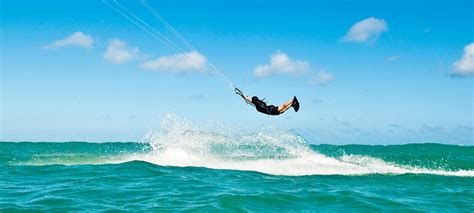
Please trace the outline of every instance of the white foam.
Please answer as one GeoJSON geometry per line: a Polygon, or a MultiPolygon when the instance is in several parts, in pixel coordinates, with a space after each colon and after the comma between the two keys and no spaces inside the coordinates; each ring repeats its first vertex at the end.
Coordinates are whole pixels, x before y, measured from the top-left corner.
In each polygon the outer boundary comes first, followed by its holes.
{"type": "Polygon", "coordinates": [[[360,155],[345,155],[337,159],[319,153],[311,149],[302,137],[287,132],[277,131],[262,133],[232,136],[218,135],[214,132],[229,132],[216,129],[206,131],[199,129],[187,122],[169,114],[163,121],[159,132],[149,134],[148,141],[155,150],[149,154],[128,156],[124,161],[139,160],[159,165],[168,166],[188,167],[188,166],[235,170],[254,171],[275,175],[299,176],[304,175],[354,175],[377,174],[428,174],[454,176],[463,176],[474,177],[474,170],[444,171],[400,165],[372,157],[360,155]]]}

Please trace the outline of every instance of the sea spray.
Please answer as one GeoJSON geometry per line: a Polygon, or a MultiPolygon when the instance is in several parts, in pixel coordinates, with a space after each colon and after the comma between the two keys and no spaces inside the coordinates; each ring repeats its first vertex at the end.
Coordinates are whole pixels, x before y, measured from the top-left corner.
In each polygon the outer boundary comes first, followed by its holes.
{"type": "Polygon", "coordinates": [[[159,132],[150,134],[146,141],[154,150],[146,155],[134,156],[128,160],[141,160],[160,165],[187,167],[203,167],[217,169],[223,169],[253,171],[276,175],[288,175],[292,176],[309,175],[354,175],[377,174],[404,174],[408,173],[465,176],[474,176],[474,170],[460,170],[454,171],[436,170],[405,165],[401,165],[394,162],[388,162],[373,156],[345,154],[341,156],[330,156],[322,154],[310,146],[304,138],[290,131],[275,130],[243,133],[239,130],[222,127],[209,129],[203,128],[199,125],[194,125],[190,122],[173,115],[168,115],[162,120],[159,132]]]}

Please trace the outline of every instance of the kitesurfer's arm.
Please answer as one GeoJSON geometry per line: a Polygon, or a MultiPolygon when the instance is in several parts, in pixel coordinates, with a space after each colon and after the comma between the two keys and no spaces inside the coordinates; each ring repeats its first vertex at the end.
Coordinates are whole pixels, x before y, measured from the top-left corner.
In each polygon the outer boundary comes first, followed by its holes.
{"type": "Polygon", "coordinates": [[[247,102],[252,103],[252,98],[248,96],[244,96],[244,98],[245,98],[247,102]]]}

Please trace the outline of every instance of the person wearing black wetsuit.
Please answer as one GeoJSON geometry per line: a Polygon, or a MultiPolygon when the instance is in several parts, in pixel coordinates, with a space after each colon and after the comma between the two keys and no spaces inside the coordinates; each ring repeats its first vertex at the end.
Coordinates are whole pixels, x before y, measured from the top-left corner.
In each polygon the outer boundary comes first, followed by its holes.
{"type": "Polygon", "coordinates": [[[288,101],[277,107],[273,105],[268,105],[263,101],[254,96],[250,98],[249,96],[245,96],[246,100],[251,103],[255,106],[257,111],[265,114],[272,115],[279,115],[283,113],[292,106],[294,108],[295,112],[298,112],[299,108],[299,103],[296,97],[296,96],[292,99],[288,101]]]}

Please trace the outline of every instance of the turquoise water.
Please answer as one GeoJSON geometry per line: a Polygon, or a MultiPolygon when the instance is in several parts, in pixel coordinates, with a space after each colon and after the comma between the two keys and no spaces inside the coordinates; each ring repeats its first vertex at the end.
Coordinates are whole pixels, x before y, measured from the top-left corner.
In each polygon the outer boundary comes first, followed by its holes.
{"type": "Polygon", "coordinates": [[[48,211],[95,211],[118,210],[130,211],[153,210],[194,210],[203,211],[224,210],[247,211],[287,211],[291,210],[328,211],[401,211],[474,212],[474,146],[465,146],[434,144],[382,145],[311,145],[297,134],[279,131],[266,133],[240,134],[219,134],[187,128],[172,127],[154,134],[150,134],[144,142],[130,143],[43,142],[39,143],[25,142],[16,143],[0,142],[0,212],[37,210],[48,211]]]}

